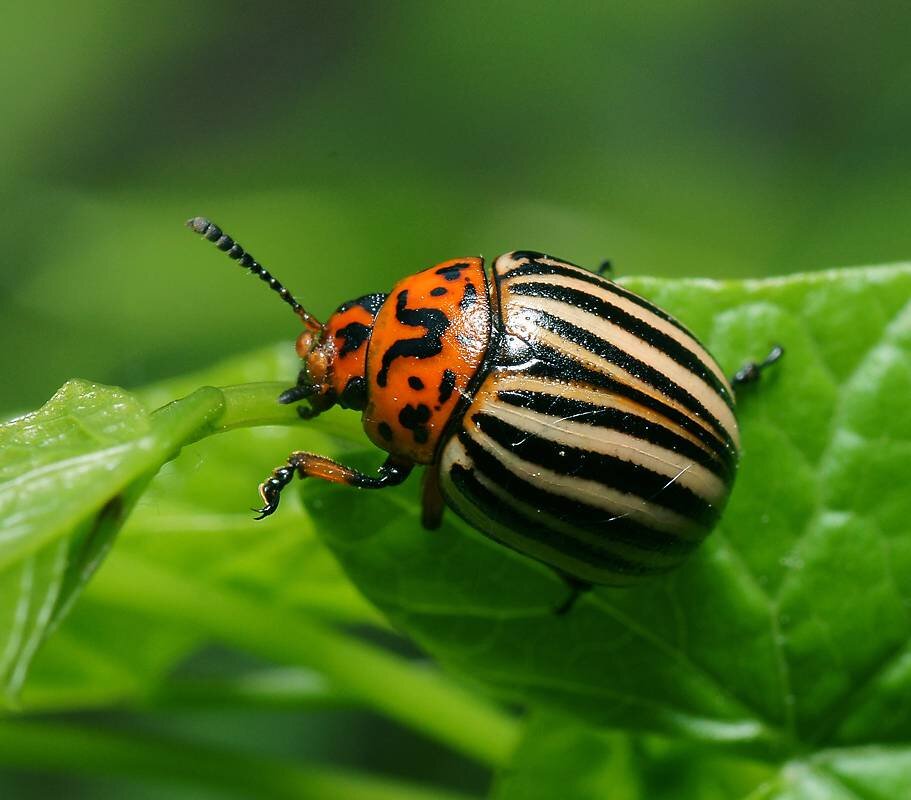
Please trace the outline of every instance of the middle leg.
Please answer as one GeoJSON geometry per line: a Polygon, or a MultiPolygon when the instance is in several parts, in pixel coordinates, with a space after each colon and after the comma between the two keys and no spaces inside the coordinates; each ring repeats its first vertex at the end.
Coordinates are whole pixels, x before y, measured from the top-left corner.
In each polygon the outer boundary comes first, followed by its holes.
{"type": "Polygon", "coordinates": [[[278,508],[281,492],[293,479],[296,473],[300,478],[310,477],[361,488],[378,489],[401,484],[409,475],[413,467],[412,463],[390,455],[380,467],[375,477],[341,464],[329,458],[306,452],[294,452],[289,457],[287,463],[275,469],[270,477],[258,487],[264,506],[257,510],[258,515],[257,519],[262,519],[272,514],[278,508]]]}

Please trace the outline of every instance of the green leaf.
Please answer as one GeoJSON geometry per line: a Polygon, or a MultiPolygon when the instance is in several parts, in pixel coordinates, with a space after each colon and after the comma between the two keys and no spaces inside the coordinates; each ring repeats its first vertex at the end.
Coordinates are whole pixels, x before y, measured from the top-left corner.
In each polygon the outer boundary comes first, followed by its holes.
{"type": "MultiPolygon", "coordinates": [[[[192,576],[195,581],[238,589],[271,605],[299,609],[349,623],[385,625],[380,615],[361,598],[315,535],[311,516],[291,497],[284,514],[255,525],[249,507],[257,500],[255,486],[282,456],[299,444],[304,433],[314,448],[338,448],[338,437],[349,438],[359,429],[356,417],[333,415],[320,425],[333,433],[333,439],[312,428],[293,426],[237,430],[185,447],[185,456],[169,463],[153,478],[132,512],[118,541],[118,552],[128,552],[192,576]]],[[[205,633],[147,613],[137,615],[99,599],[90,593],[46,646],[39,649],[18,703],[22,709],[58,710],[96,706],[138,699],[158,691],[169,670],[201,644],[205,633]]],[[[206,384],[244,384],[220,394],[220,424],[297,421],[294,410],[274,404],[282,384],[261,383],[273,379],[285,380],[298,369],[293,347],[279,345],[220,362],[202,372],[143,389],[134,397],[113,389],[108,400],[99,400],[100,407],[113,418],[120,397],[129,398],[130,416],[123,416],[124,437],[130,442],[144,435],[164,412],[149,415],[145,409],[163,405],[206,384]],[[245,385],[255,381],[258,389],[250,391],[245,385]]],[[[48,435],[45,453],[48,461],[67,458],[68,440],[48,435]]],[[[60,484],[47,493],[63,504],[70,490],[78,504],[80,488],[60,484]]],[[[99,451],[98,462],[106,471],[112,466],[99,451]]],[[[151,460],[149,469],[154,473],[161,461],[151,460]]],[[[186,439],[200,435],[199,429],[186,432],[186,439]]],[[[214,420],[204,431],[214,430],[214,420]]]]}
{"type": "Polygon", "coordinates": [[[726,800],[743,797],[776,777],[774,770],[766,765],[716,754],[694,745],[653,738],[636,737],[596,730],[565,716],[541,711],[532,714],[510,765],[499,772],[492,793],[493,800],[549,800],[556,797],[566,800],[675,800],[726,800]]]}
{"type": "Polygon", "coordinates": [[[778,768],[717,752],[685,742],[599,731],[562,715],[538,711],[531,716],[511,763],[499,772],[492,793],[493,800],[598,800],[609,797],[613,800],[724,800],[739,798],[750,800],[889,800],[911,795],[911,748],[872,747],[827,751],[791,760],[778,768]]]}
{"type": "MultiPolygon", "coordinates": [[[[552,614],[567,590],[550,570],[494,543],[449,516],[441,531],[420,530],[416,487],[353,496],[333,486],[307,485],[303,492],[323,535],[361,590],[443,664],[507,697],[563,710],[595,724],[686,737],[778,759],[832,747],[911,741],[911,539],[909,535],[911,464],[911,266],[824,272],[778,280],[735,282],[639,280],[628,283],[693,326],[729,372],[781,341],[788,353],[759,385],[742,390],[739,413],[744,444],[742,467],[732,500],[720,526],[694,558],[676,573],[633,589],[600,588],[584,597],[565,619],[552,614]]],[[[378,464],[376,452],[361,463],[378,464]]]]}
{"type": "Polygon", "coordinates": [[[557,796],[568,800],[597,800],[608,797],[612,800],[634,800],[638,796],[636,778],[629,770],[629,755],[622,737],[594,730],[554,714],[538,713],[529,720],[511,764],[500,772],[491,793],[492,800],[548,800],[557,796]]]}
{"type": "MultiPolygon", "coordinates": [[[[749,785],[752,798],[834,796],[893,797],[906,793],[911,729],[911,545],[908,540],[911,421],[903,405],[911,392],[911,267],[826,272],[780,280],[737,283],[641,280],[630,284],[693,326],[729,371],[781,341],[787,357],[739,399],[745,453],[738,483],[722,524],[693,559],[675,574],[631,590],[596,589],[563,618],[552,614],[567,590],[548,568],[510,551],[451,517],[437,533],[420,530],[418,483],[382,492],[359,492],[309,481],[287,495],[281,513],[257,528],[245,516],[257,482],[294,447],[312,448],[373,469],[383,458],[357,431],[357,416],[336,413],[290,430],[237,431],[194,445],[157,477],[135,515],[108,573],[46,652],[34,696],[43,709],[66,700],[71,664],[85,669],[87,697],[108,679],[125,697],[154,689],[155,678],[206,633],[276,660],[330,670],[391,715],[420,724],[403,685],[371,693],[341,658],[299,643],[326,635],[340,654],[358,649],[304,622],[297,614],[314,611],[331,620],[374,622],[314,542],[318,532],[362,592],[442,663],[478,687],[555,714],[537,714],[510,774],[503,776],[497,790],[506,793],[528,763],[555,749],[588,753],[582,791],[618,775],[641,797],[660,797],[661,773],[684,775],[684,763],[699,763],[703,774],[749,785]],[[108,617],[126,626],[132,612],[161,637],[159,662],[124,659],[108,617]],[[258,625],[266,608],[279,605],[275,618],[304,638],[295,644],[258,625]],[[775,766],[760,768],[734,758],[731,747],[775,766]],[[626,731],[606,738],[588,725],[626,731]],[[336,599],[320,605],[323,588],[336,599]]],[[[182,444],[237,426],[288,422],[293,410],[271,411],[278,383],[222,391],[206,389],[151,415],[127,403],[135,418],[103,436],[104,426],[62,412],[63,426],[40,434],[48,450],[30,447],[16,420],[7,427],[0,499],[7,510],[0,553],[3,570],[20,570],[2,581],[10,642],[27,561],[38,585],[59,586],[38,596],[53,610],[80,585],[55,576],[87,573],[55,567],[53,546],[78,544],[111,496],[131,496],[182,444]],[[81,457],[97,471],[71,472],[60,465],[81,457]],[[27,536],[9,536],[24,518],[32,521],[27,536]]],[[[264,380],[297,366],[285,355],[262,367],[262,352],[211,371],[218,380],[264,380]]],[[[510,750],[510,723],[502,718],[482,757],[498,765],[510,750]]],[[[203,374],[143,393],[152,406],[208,380],[203,374]]],[[[475,735],[437,720],[433,734],[464,748],[475,735]]],[[[20,624],[44,637],[48,623],[36,614],[20,624]]],[[[441,687],[446,704],[460,702],[441,687]]]]}
{"type": "Polygon", "coordinates": [[[122,390],[71,380],[40,410],[0,426],[0,633],[0,683],[9,702],[17,695],[38,646],[62,617],[102,559],[120,525],[146,483],[165,460],[173,456],[184,441],[223,408],[221,394],[215,390],[203,391],[150,417],[136,399],[122,390]]]}

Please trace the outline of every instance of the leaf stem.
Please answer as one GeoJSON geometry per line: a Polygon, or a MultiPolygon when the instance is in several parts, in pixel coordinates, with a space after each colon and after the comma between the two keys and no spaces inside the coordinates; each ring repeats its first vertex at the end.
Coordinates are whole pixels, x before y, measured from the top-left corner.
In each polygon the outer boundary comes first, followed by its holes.
{"type": "Polygon", "coordinates": [[[147,779],[160,783],[165,780],[233,791],[273,800],[297,800],[335,798],[350,800],[466,800],[464,796],[443,790],[422,787],[394,780],[311,766],[301,766],[276,759],[220,750],[186,741],[141,735],[121,730],[110,733],[88,727],[29,721],[0,721],[0,764],[30,770],[72,772],[103,777],[117,776],[130,779],[147,779]]]}
{"type": "Polygon", "coordinates": [[[223,387],[219,389],[224,399],[224,411],[208,430],[201,431],[199,438],[209,435],[243,427],[251,427],[267,425],[287,425],[300,423],[301,419],[293,405],[281,405],[277,400],[278,396],[287,386],[278,382],[262,382],[223,387]]]}
{"type": "Polygon", "coordinates": [[[242,595],[187,579],[115,550],[90,590],[110,602],[159,618],[167,617],[181,624],[202,628],[215,638],[280,663],[309,666],[323,674],[334,687],[399,722],[494,768],[506,764],[520,736],[518,723],[493,704],[450,682],[433,669],[423,668],[366,643],[273,606],[260,604],[242,595]]]}
{"type": "MultiPolygon", "coordinates": [[[[278,402],[278,396],[287,386],[285,382],[259,382],[226,386],[218,388],[204,387],[185,398],[164,406],[153,412],[153,416],[160,414],[174,405],[184,402],[200,394],[220,393],[222,408],[218,415],[210,419],[207,425],[200,427],[186,443],[198,441],[208,436],[240,428],[275,425],[298,425],[303,423],[294,405],[283,405],[278,402]]],[[[320,431],[345,439],[364,442],[363,436],[351,415],[334,409],[319,416],[318,427],[320,431]]]]}

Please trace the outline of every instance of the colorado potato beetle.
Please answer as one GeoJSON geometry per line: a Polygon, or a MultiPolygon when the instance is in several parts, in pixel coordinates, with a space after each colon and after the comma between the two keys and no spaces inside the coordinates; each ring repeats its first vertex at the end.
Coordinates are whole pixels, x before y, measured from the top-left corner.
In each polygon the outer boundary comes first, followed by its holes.
{"type": "Polygon", "coordinates": [[[269,272],[209,220],[197,216],[188,225],[270,285],[305,324],[295,346],[303,364],[296,384],[280,395],[279,403],[297,403],[300,416],[311,419],[335,404],[359,411],[369,440],[390,455],[372,476],[310,452],[295,452],[260,485],[260,519],[276,512],[281,492],[296,475],[374,490],[401,484],[416,465],[424,466],[422,521],[425,528],[438,527],[446,504],[482,534],[554,568],[573,590],[560,610],[567,611],[581,592],[593,585],[627,585],[676,567],[713,529],[732,489],[740,448],[732,385],[751,382],[783,353],[777,345],[763,362],[746,364],[730,381],[694,335],[666,312],[600,274],[537,252],[516,250],[496,258],[489,275],[481,257],[451,259],[400,280],[389,294],[373,293],[340,305],[324,325],[304,309],[269,272]]]}

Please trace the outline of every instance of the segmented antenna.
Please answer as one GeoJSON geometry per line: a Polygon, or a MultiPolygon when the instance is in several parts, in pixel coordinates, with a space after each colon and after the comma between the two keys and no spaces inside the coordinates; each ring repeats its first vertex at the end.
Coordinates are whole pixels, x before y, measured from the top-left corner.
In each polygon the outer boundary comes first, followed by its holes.
{"type": "Polygon", "coordinates": [[[266,269],[258,262],[235,241],[217,226],[205,217],[194,217],[186,222],[189,228],[215,244],[216,247],[223,251],[232,259],[238,261],[241,266],[249,270],[265,282],[288,304],[301,319],[306,327],[317,332],[323,328],[322,324],[299,304],[285,287],[266,269]]]}

